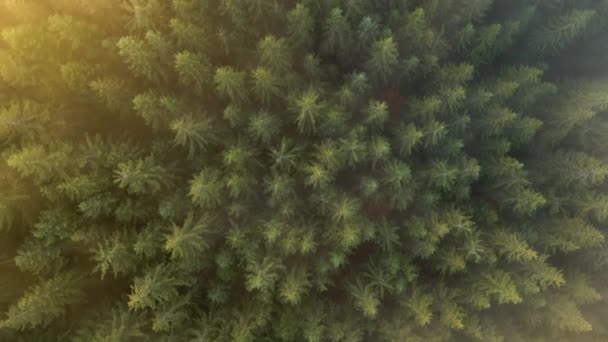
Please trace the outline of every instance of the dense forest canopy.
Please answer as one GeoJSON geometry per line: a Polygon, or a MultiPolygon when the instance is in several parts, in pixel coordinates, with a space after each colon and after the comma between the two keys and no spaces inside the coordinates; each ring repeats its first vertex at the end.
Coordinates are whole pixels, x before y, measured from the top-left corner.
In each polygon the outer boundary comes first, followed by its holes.
{"type": "Polygon", "coordinates": [[[0,0],[0,233],[0,341],[104,341],[295,342],[572,341],[608,341],[608,66],[608,0],[0,0]]]}

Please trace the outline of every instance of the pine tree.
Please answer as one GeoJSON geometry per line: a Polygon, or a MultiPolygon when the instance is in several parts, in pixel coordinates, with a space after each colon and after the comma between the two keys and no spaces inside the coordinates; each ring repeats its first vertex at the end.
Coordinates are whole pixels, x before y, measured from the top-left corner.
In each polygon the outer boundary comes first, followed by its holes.
{"type": "Polygon", "coordinates": [[[211,207],[218,204],[221,199],[219,196],[222,193],[223,185],[220,180],[218,171],[211,169],[204,169],[194,177],[190,183],[190,190],[189,195],[194,203],[200,206],[211,207]]]}
{"type": "Polygon", "coordinates": [[[291,56],[285,40],[282,38],[278,39],[273,36],[267,36],[258,43],[258,51],[260,63],[265,66],[276,72],[283,72],[289,68],[291,56]]]}
{"type": "Polygon", "coordinates": [[[373,46],[371,56],[368,65],[369,73],[380,80],[384,82],[396,71],[399,61],[398,49],[392,37],[387,37],[382,40],[375,42],[373,46]]]}
{"type": "Polygon", "coordinates": [[[285,277],[280,286],[279,293],[282,300],[290,304],[294,305],[298,305],[301,301],[303,296],[305,296],[308,291],[310,284],[308,272],[302,268],[293,268],[285,277]]]}
{"type": "Polygon", "coordinates": [[[297,116],[294,122],[297,124],[299,132],[314,132],[316,129],[317,123],[320,119],[323,113],[324,105],[317,91],[310,89],[300,95],[296,102],[295,106],[297,111],[297,116]]]}
{"type": "Polygon", "coordinates": [[[175,135],[174,141],[176,145],[183,146],[188,148],[188,154],[191,159],[195,154],[198,151],[204,151],[209,144],[216,141],[217,137],[213,124],[212,119],[206,118],[198,119],[191,115],[175,120],[170,124],[171,131],[174,131],[175,135]]]}
{"type": "Polygon", "coordinates": [[[146,335],[143,331],[143,327],[140,315],[128,310],[125,306],[120,305],[112,308],[106,311],[102,311],[97,319],[91,321],[91,323],[80,328],[76,335],[72,340],[76,342],[93,341],[97,342],[106,341],[136,341],[145,339],[146,335]]]}
{"type": "Polygon", "coordinates": [[[160,305],[175,299],[179,294],[178,287],[183,286],[187,286],[188,282],[181,279],[178,274],[165,265],[159,265],[147,271],[143,276],[134,278],[129,297],[128,305],[130,309],[139,310],[146,308],[156,308],[160,305]]]}
{"type": "Polygon", "coordinates": [[[299,3],[288,13],[287,20],[288,21],[287,30],[290,44],[292,44],[294,48],[304,52],[309,49],[313,43],[314,25],[314,20],[308,8],[304,3],[299,3]]]}
{"type": "Polygon", "coordinates": [[[538,30],[533,37],[532,42],[535,48],[542,52],[548,51],[555,52],[564,47],[578,36],[585,29],[596,14],[594,10],[575,9],[563,15],[557,16],[553,18],[543,27],[538,30]]]}
{"type": "Polygon", "coordinates": [[[6,319],[1,322],[2,327],[21,330],[37,327],[46,327],[54,320],[62,316],[66,313],[66,306],[79,302],[83,296],[83,292],[79,284],[78,278],[72,273],[58,274],[29,289],[20,300],[9,308],[6,319]]]}
{"type": "Polygon", "coordinates": [[[7,280],[0,305],[4,314],[0,340],[13,341],[333,341],[606,341],[605,290],[608,255],[605,241],[605,221],[608,217],[606,85],[604,67],[607,5],[593,0],[536,2],[496,0],[369,1],[161,0],[11,1],[0,2],[0,227],[0,274],[7,280]]]}
{"type": "Polygon", "coordinates": [[[261,102],[265,103],[269,103],[272,98],[280,95],[281,93],[280,84],[278,78],[270,71],[263,67],[259,67],[254,70],[252,74],[253,84],[253,90],[255,94],[261,102]]]}
{"type": "Polygon", "coordinates": [[[232,67],[227,66],[218,68],[215,73],[214,80],[217,92],[221,95],[230,98],[234,102],[240,102],[245,96],[245,73],[239,71],[235,71],[232,67]]]}
{"type": "Polygon", "coordinates": [[[504,256],[508,260],[512,262],[514,261],[523,262],[533,260],[537,258],[538,254],[528,246],[526,242],[521,237],[516,234],[511,233],[507,233],[504,231],[499,231],[493,235],[498,254],[504,256]]]}
{"type": "Polygon", "coordinates": [[[127,162],[119,164],[114,173],[115,175],[115,183],[121,188],[126,189],[129,193],[138,194],[154,193],[160,191],[163,185],[168,184],[167,173],[161,166],[155,165],[154,160],[150,157],[144,159],[140,159],[135,161],[131,160],[127,162]]]}
{"type": "Polygon", "coordinates": [[[208,61],[200,55],[187,51],[179,52],[175,57],[175,68],[179,74],[180,82],[186,86],[194,86],[195,91],[199,94],[204,94],[204,91],[211,82],[211,67],[208,61]]]}
{"type": "Polygon", "coordinates": [[[115,277],[130,273],[134,264],[134,256],[129,247],[129,242],[125,237],[120,234],[116,234],[100,243],[94,252],[94,259],[97,263],[96,270],[100,272],[103,279],[110,270],[115,277]]]}
{"type": "Polygon", "coordinates": [[[205,240],[203,236],[206,232],[207,226],[209,223],[207,218],[200,218],[196,223],[193,216],[189,215],[182,226],[172,225],[171,233],[166,236],[165,250],[170,253],[172,259],[179,259],[186,263],[195,264],[196,259],[204,250],[208,248],[208,244],[205,240]]]}
{"type": "Polygon", "coordinates": [[[257,290],[262,292],[271,291],[274,287],[279,277],[278,272],[283,269],[283,265],[280,264],[275,260],[270,257],[264,257],[260,260],[254,261],[247,265],[246,285],[246,289],[249,291],[257,290]]]}
{"type": "Polygon", "coordinates": [[[261,112],[251,117],[249,127],[249,131],[253,138],[257,140],[261,141],[266,144],[270,143],[273,137],[279,133],[281,127],[281,123],[278,118],[274,115],[270,114],[266,112],[261,112]]]}
{"type": "Polygon", "coordinates": [[[365,286],[360,283],[355,283],[350,287],[350,291],[355,301],[356,308],[362,311],[363,315],[367,317],[375,317],[378,313],[378,307],[380,303],[378,296],[373,289],[369,286],[365,286]]]}
{"type": "Polygon", "coordinates": [[[334,54],[343,53],[347,47],[347,42],[352,40],[351,36],[352,34],[350,25],[341,8],[336,7],[331,10],[325,21],[323,28],[323,35],[324,39],[323,42],[327,51],[334,54]]]}

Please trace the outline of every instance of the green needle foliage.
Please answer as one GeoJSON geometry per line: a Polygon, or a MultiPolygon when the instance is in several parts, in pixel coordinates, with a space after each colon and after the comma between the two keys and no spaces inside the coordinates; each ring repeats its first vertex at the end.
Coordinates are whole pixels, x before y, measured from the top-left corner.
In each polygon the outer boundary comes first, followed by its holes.
{"type": "Polygon", "coordinates": [[[608,44],[608,6],[606,1],[446,0],[0,0],[0,233],[0,341],[394,342],[553,341],[591,342],[608,340],[608,151],[608,44]]]}
{"type": "Polygon", "coordinates": [[[6,314],[6,319],[2,321],[1,327],[22,330],[47,326],[54,320],[66,314],[67,306],[78,302],[82,300],[83,294],[82,287],[78,284],[78,280],[74,274],[68,273],[63,274],[58,274],[36,285],[27,291],[15,304],[11,306],[6,314]]]}

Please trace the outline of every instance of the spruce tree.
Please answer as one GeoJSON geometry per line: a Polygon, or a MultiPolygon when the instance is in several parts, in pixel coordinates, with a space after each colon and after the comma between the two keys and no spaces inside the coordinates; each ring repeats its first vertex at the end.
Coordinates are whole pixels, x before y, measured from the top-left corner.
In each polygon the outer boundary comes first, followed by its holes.
{"type": "Polygon", "coordinates": [[[380,1],[362,0],[167,0],[0,1],[0,219],[0,273],[4,278],[0,307],[0,341],[347,341],[602,341],[608,339],[606,220],[608,216],[608,96],[602,58],[606,53],[608,7],[603,1],[411,0],[380,1]]]}

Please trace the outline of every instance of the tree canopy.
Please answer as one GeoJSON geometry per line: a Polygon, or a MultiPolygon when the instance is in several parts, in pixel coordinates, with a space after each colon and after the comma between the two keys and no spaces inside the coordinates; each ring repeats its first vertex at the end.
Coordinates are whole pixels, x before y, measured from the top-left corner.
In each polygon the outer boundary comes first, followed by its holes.
{"type": "Polygon", "coordinates": [[[603,0],[142,0],[0,0],[0,250],[1,300],[0,341],[198,341],[229,342],[556,341],[591,342],[608,340],[608,118],[608,72],[605,68],[608,2],[603,0]]]}

